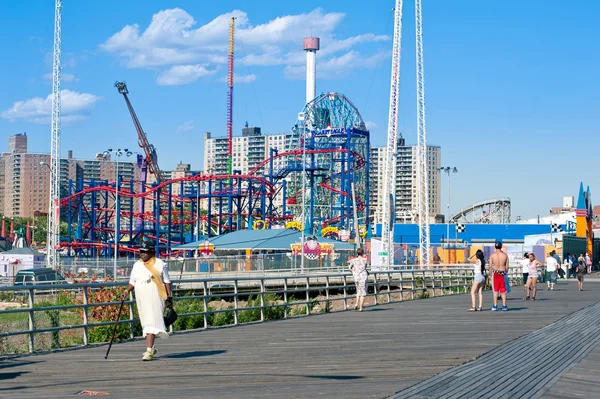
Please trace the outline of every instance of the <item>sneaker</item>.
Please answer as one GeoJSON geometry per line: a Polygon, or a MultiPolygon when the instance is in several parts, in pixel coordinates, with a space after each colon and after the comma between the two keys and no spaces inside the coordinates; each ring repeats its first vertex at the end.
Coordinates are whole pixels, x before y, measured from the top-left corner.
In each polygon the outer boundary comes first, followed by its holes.
{"type": "Polygon", "coordinates": [[[152,348],[152,356],[155,356],[157,352],[157,349],[156,348],[152,348]]]}
{"type": "Polygon", "coordinates": [[[507,306],[502,306],[502,309],[500,310],[504,311],[508,311],[508,310],[507,306]]]}
{"type": "Polygon", "coordinates": [[[493,305],[492,309],[490,310],[494,311],[498,311],[498,306],[497,305],[493,305]]]}
{"type": "Polygon", "coordinates": [[[153,351],[148,351],[147,349],[144,353],[142,360],[145,361],[151,361],[153,358],[153,351]]]}

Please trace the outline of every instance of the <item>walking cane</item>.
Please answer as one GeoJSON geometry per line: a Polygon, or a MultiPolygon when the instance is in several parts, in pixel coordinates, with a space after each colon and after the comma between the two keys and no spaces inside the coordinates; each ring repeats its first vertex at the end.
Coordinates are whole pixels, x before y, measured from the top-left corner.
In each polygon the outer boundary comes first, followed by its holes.
{"type": "Polygon", "coordinates": [[[116,332],[117,327],[119,323],[120,317],[123,307],[125,299],[122,299],[119,309],[118,315],[113,331],[112,336],[110,340],[106,355],[105,354],[105,359],[107,359],[113,343],[116,332]]]}

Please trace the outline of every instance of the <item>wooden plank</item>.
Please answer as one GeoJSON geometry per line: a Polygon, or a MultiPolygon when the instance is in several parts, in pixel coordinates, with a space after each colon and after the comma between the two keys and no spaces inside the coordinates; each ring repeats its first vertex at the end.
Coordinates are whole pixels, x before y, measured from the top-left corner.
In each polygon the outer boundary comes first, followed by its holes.
{"type": "Polygon", "coordinates": [[[572,365],[577,363],[600,343],[600,303],[574,313],[548,326],[501,346],[473,362],[457,367],[397,394],[392,398],[434,398],[441,397],[452,399],[474,396],[481,398],[502,398],[507,397],[516,398],[525,397],[530,398],[540,396],[551,382],[555,378],[572,365]],[[585,339],[576,340],[568,345],[563,344],[574,336],[581,336],[585,339]]]}

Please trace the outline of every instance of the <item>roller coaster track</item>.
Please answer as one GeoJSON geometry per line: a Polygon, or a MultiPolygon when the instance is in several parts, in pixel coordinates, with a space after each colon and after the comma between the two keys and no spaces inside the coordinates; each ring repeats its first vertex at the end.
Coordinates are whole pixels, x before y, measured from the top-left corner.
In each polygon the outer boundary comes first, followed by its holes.
{"type": "MultiPolygon", "coordinates": [[[[267,179],[260,177],[248,175],[195,175],[193,176],[188,176],[165,181],[155,186],[148,189],[148,191],[138,193],[134,193],[120,189],[118,192],[120,196],[132,198],[146,198],[153,194],[157,191],[171,184],[182,182],[195,182],[212,181],[227,180],[231,179],[235,181],[236,179],[249,180],[265,185],[268,189],[267,196],[273,196],[275,192],[275,187],[267,179]]],[[[61,207],[67,206],[69,202],[81,196],[94,192],[103,191],[113,193],[116,191],[114,185],[105,185],[101,186],[89,187],[67,197],[61,199],[60,203],[61,207]]],[[[186,199],[175,196],[172,197],[179,201],[186,201],[186,199]]]]}
{"type": "Polygon", "coordinates": [[[511,203],[510,198],[498,198],[475,203],[468,207],[462,209],[450,217],[449,222],[452,223],[462,222],[471,223],[510,223],[511,211],[511,203]]]}

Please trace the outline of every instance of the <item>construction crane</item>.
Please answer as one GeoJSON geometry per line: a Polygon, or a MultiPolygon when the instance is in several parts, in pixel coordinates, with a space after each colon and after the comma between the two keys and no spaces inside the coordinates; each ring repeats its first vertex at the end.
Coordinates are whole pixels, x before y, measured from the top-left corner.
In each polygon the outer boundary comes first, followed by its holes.
{"type": "Polygon", "coordinates": [[[128,97],[129,92],[125,82],[116,82],[115,86],[120,94],[122,94],[125,100],[138,135],[138,145],[144,150],[146,163],[149,172],[153,174],[158,181],[161,182],[165,180],[163,174],[158,165],[157,155],[155,147],[148,142],[147,136],[142,127],[134,110],[128,97]]]}
{"type": "Polygon", "coordinates": [[[419,229],[420,251],[420,266],[429,265],[430,259],[430,240],[428,172],[427,161],[427,144],[426,123],[425,100],[424,77],[423,43],[422,20],[422,7],[421,0],[415,0],[415,7],[416,49],[417,94],[417,129],[418,133],[417,154],[417,209],[419,229]]]}
{"type": "Polygon", "coordinates": [[[403,0],[396,0],[394,12],[394,30],[390,95],[388,122],[388,135],[386,159],[384,173],[383,211],[382,230],[382,239],[381,264],[385,269],[393,266],[394,257],[393,236],[393,227],[394,221],[392,217],[395,206],[396,168],[397,136],[397,131],[399,104],[400,69],[401,47],[402,23],[402,12],[403,0]]]}
{"type": "Polygon", "coordinates": [[[46,256],[47,266],[53,268],[57,266],[58,256],[57,248],[59,243],[60,225],[60,210],[59,206],[60,198],[60,146],[61,124],[61,94],[60,90],[61,74],[61,40],[62,28],[61,24],[62,16],[62,0],[55,0],[55,20],[54,41],[52,87],[52,105],[51,136],[50,197],[48,219],[47,244],[47,252],[46,256]]]}

